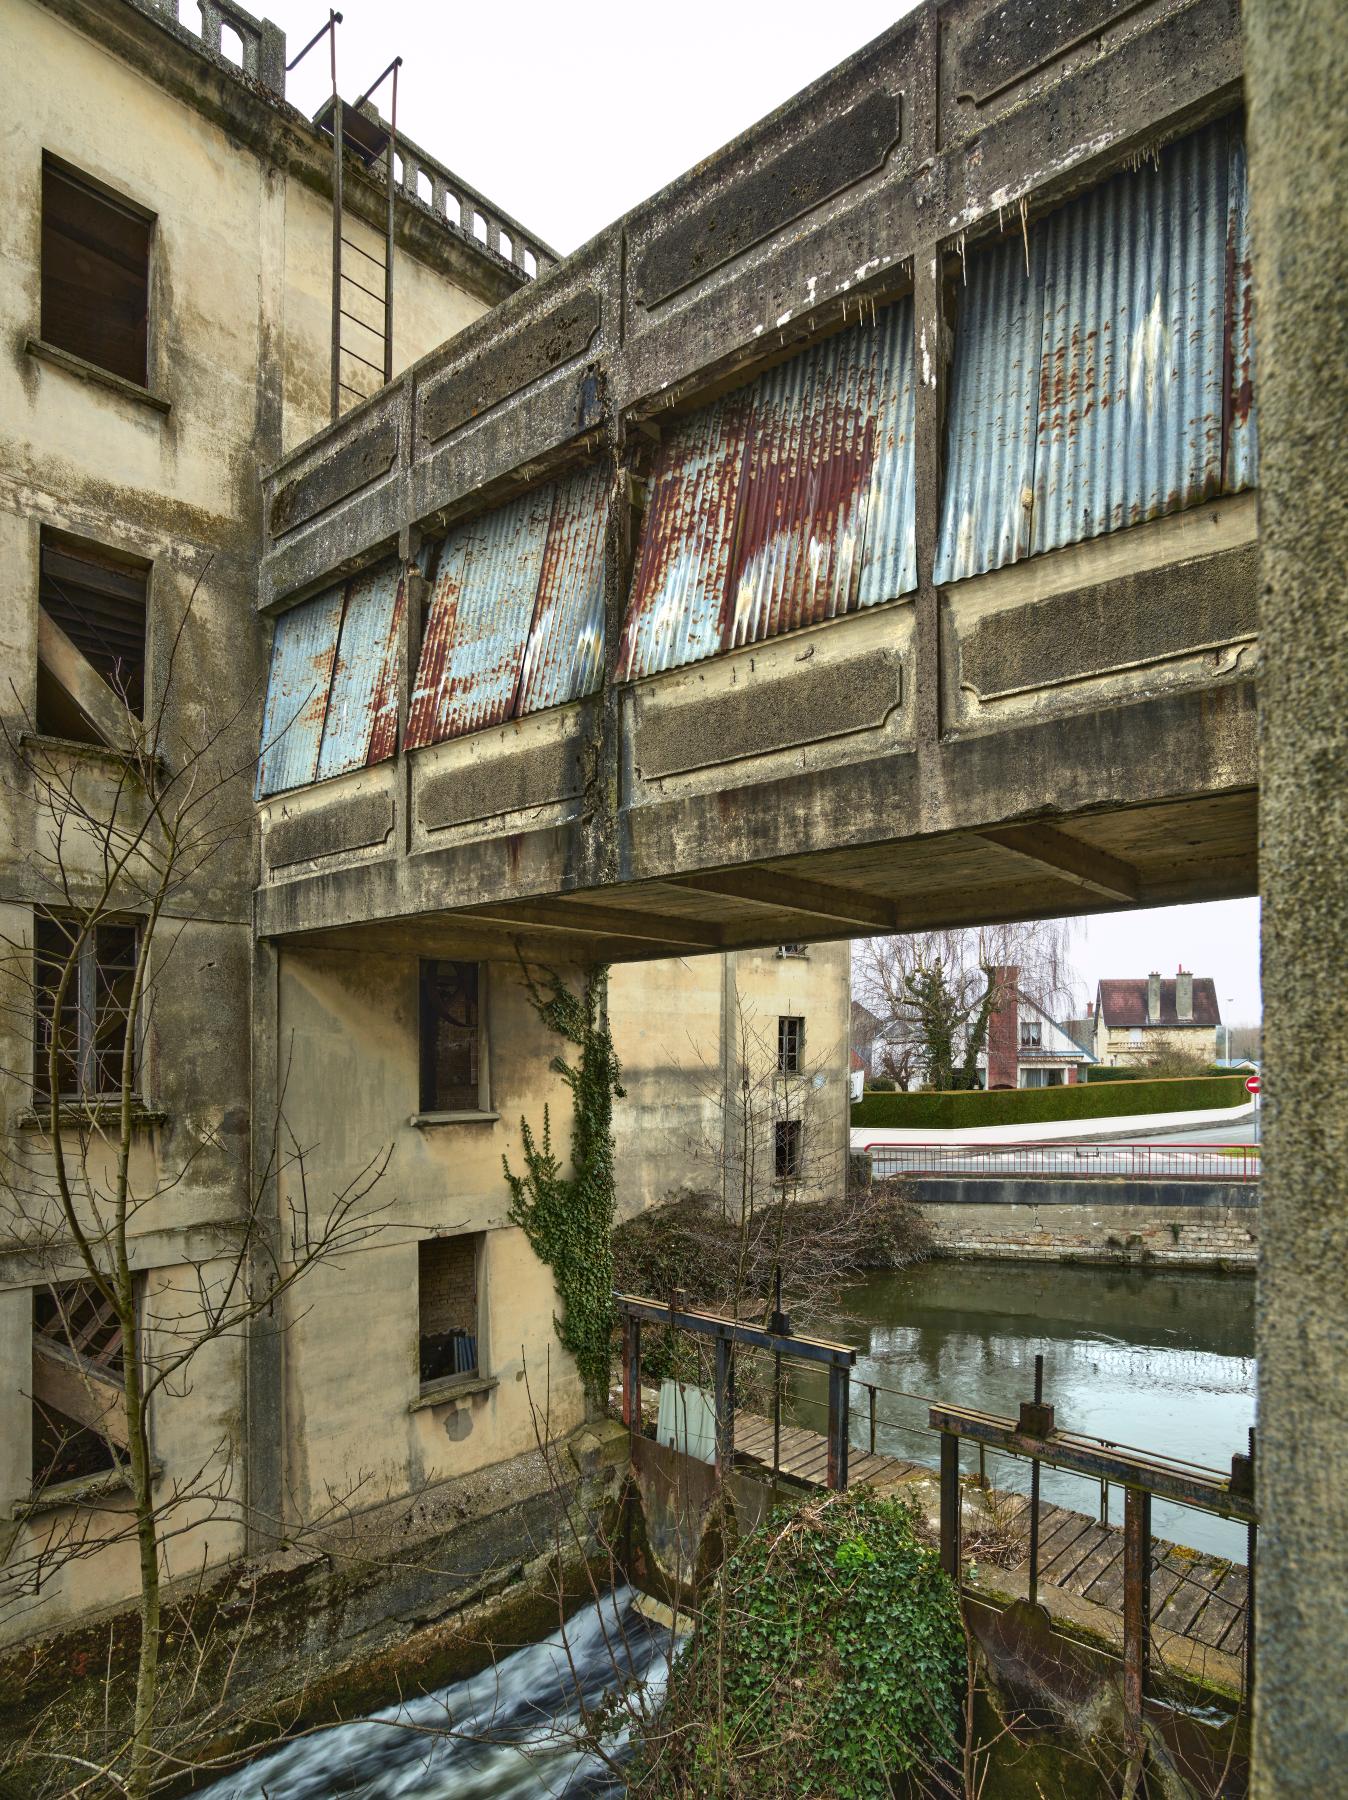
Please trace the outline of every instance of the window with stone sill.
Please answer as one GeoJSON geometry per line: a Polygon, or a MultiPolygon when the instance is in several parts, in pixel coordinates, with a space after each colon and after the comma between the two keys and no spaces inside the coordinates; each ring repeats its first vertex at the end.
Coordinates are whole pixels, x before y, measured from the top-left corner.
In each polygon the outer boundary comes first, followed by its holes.
{"type": "Polygon", "coordinates": [[[123,1334],[114,1309],[91,1280],[43,1286],[33,1291],[32,1426],[32,1477],[34,1497],[55,1486],[116,1471],[125,1465],[128,1439],[123,1334]]]}
{"type": "Polygon", "coordinates": [[[483,1233],[422,1240],[418,1246],[419,1381],[423,1389],[456,1378],[471,1378],[481,1374],[478,1350],[478,1268],[483,1242],[483,1233]]]}
{"type": "MultiPolygon", "coordinates": [[[[80,940],[81,921],[75,915],[53,912],[34,915],[34,1097],[36,1102],[51,1102],[51,1048],[55,1043],[57,1098],[78,1103],[121,1095],[123,1059],[128,1032],[134,1030],[130,1013],[139,943],[139,928],[135,919],[101,920],[80,940]],[[68,966],[69,978],[61,994],[61,981],[68,966]]],[[[133,1032],[133,1085],[137,1074],[133,1032]]]]}
{"type": "Polygon", "coordinates": [[[150,263],[154,216],[49,156],[44,156],[42,174],[41,339],[139,386],[147,386],[150,312],[150,263]]]}
{"type": "Polygon", "coordinates": [[[490,1111],[484,1021],[482,968],[478,963],[428,959],[420,964],[420,1064],[419,1109],[421,1114],[474,1113],[490,1111]]]}

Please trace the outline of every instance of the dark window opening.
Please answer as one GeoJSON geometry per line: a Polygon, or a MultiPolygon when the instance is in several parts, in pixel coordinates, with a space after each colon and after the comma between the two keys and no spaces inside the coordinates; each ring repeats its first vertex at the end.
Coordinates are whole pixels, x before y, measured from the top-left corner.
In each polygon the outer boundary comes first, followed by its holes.
{"type": "Polygon", "coordinates": [[[49,1286],[33,1291],[32,1407],[33,1411],[32,1475],[35,1491],[57,1483],[108,1473],[124,1464],[127,1439],[123,1332],[113,1307],[91,1281],[49,1286]]]}
{"type": "Polygon", "coordinates": [[[807,952],[807,946],[802,943],[786,943],[778,946],[777,951],[778,958],[791,957],[804,957],[807,952]]]}
{"type": "Polygon", "coordinates": [[[478,964],[465,962],[429,961],[420,964],[420,1110],[424,1113],[478,1111],[483,1109],[478,964]]]}
{"type": "Polygon", "coordinates": [[[802,1165],[802,1126],[800,1120],[778,1120],[774,1128],[774,1174],[779,1181],[800,1177],[802,1165]]]}
{"type": "MultiPolygon", "coordinates": [[[[79,943],[80,920],[66,914],[37,914],[34,923],[35,976],[34,1091],[39,1100],[52,1099],[50,1050],[55,1042],[57,1094],[59,1098],[85,1100],[121,1094],[123,1054],[132,1027],[130,1014],[138,948],[138,929],[134,921],[100,921],[79,943]],[[69,966],[69,977],[61,994],[62,975],[69,966]]],[[[133,1031],[133,1087],[136,1077],[133,1031]]]]}
{"type": "Polygon", "coordinates": [[[41,335],[44,340],[139,385],[147,385],[150,244],[153,220],[139,209],[113,199],[49,159],[44,159],[42,204],[41,335]]]}
{"type": "Polygon", "coordinates": [[[421,1385],[459,1376],[473,1376],[479,1372],[477,1274],[480,1234],[423,1241],[418,1246],[419,1366],[421,1385]]]}
{"type": "MultiPolygon", "coordinates": [[[[146,644],[148,565],[124,561],[85,546],[76,547],[44,532],[42,538],[39,605],[137,719],[143,717],[146,644]]],[[[39,669],[38,730],[102,741],[49,671],[39,669]]]]}
{"type": "Polygon", "coordinates": [[[804,1017],[784,1015],[778,1018],[778,1072],[783,1073],[799,1074],[803,1065],[804,1043],[804,1017]]]}

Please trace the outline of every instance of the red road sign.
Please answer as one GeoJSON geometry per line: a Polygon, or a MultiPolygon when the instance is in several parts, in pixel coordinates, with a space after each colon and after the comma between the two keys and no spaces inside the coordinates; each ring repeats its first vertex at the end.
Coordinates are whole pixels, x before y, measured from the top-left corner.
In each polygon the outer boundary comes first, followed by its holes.
{"type": "Polygon", "coordinates": [[[1247,1092],[1253,1095],[1258,1095],[1261,1091],[1261,1078],[1257,1075],[1251,1075],[1246,1080],[1244,1085],[1247,1092]]]}

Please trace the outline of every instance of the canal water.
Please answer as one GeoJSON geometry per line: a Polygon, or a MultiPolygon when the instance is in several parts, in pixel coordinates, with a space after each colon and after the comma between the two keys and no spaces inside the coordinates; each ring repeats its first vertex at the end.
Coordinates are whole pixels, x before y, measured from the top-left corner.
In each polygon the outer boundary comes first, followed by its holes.
{"type": "MultiPolygon", "coordinates": [[[[1254,1311],[1252,1278],[1187,1271],[1005,1262],[937,1261],[900,1272],[878,1272],[845,1297],[846,1316],[830,1332],[856,1344],[851,1442],[864,1450],[870,1441],[866,1383],[876,1383],[876,1450],[936,1467],[938,1440],[924,1425],[929,1398],[1014,1418],[1021,1401],[1033,1398],[1035,1354],[1044,1355],[1044,1391],[1060,1427],[1229,1472],[1231,1454],[1246,1451],[1254,1413],[1254,1311]]],[[[1157,1500],[1153,1506],[1153,1534],[1243,1562],[1245,1528],[1157,1500]]],[[[1099,1516],[1099,1482],[1043,1469],[1044,1499],[1099,1516]]],[[[807,1378],[793,1384],[794,1413],[800,1424],[823,1430],[824,1389],[807,1378]]],[[[1028,1464],[988,1457],[986,1471],[992,1485],[1028,1491],[1028,1464]]],[[[1112,1490],[1110,1520],[1122,1523],[1123,1495],[1112,1490]]],[[[977,1450],[964,1446],[965,1471],[977,1468],[977,1450]]]]}

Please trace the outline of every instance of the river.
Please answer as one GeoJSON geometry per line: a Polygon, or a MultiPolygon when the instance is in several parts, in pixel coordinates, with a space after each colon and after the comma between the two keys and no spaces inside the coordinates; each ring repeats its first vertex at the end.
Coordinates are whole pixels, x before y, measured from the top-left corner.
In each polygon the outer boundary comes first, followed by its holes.
{"type": "MultiPolygon", "coordinates": [[[[829,1332],[856,1344],[851,1442],[864,1449],[870,1440],[866,1383],[1013,1417],[1021,1400],[1032,1398],[1035,1354],[1044,1354],[1045,1399],[1054,1404],[1057,1426],[1228,1471],[1233,1452],[1245,1452],[1254,1415],[1254,1299],[1252,1278],[1187,1271],[1005,1262],[936,1261],[901,1272],[878,1272],[845,1296],[845,1315],[829,1332]]],[[[925,1426],[926,1403],[878,1391],[876,1450],[935,1467],[938,1442],[925,1426]]],[[[1153,1507],[1153,1534],[1244,1561],[1245,1528],[1158,1500],[1153,1507]]],[[[1096,1515],[1100,1499],[1099,1482],[1044,1469],[1044,1499],[1096,1515]]],[[[798,1422],[822,1430],[823,1386],[806,1379],[792,1385],[798,1422]]],[[[994,1486],[1027,1489],[1029,1465],[1005,1458],[986,1465],[994,1486]]],[[[1111,1520],[1122,1520],[1122,1493],[1111,1493],[1111,1520]]],[[[977,1451],[966,1445],[964,1467],[976,1468],[977,1451]]]]}

